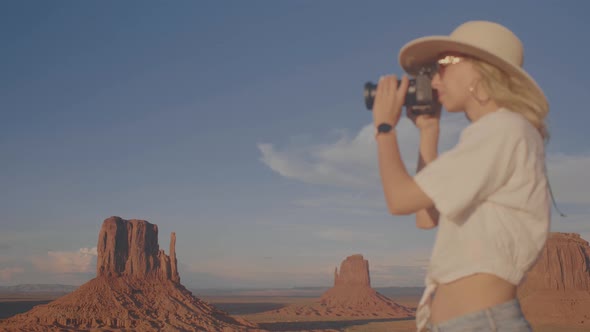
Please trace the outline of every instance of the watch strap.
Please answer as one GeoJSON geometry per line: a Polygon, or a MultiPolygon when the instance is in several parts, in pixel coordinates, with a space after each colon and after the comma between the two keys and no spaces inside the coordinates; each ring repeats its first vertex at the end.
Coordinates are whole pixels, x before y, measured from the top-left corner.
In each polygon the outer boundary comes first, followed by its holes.
{"type": "Polygon", "coordinates": [[[390,132],[393,128],[393,126],[388,123],[382,123],[377,126],[377,132],[380,133],[386,133],[390,132]]]}
{"type": "Polygon", "coordinates": [[[375,137],[376,139],[379,134],[383,134],[391,132],[393,130],[393,126],[391,124],[383,122],[378,125],[375,130],[375,137]]]}

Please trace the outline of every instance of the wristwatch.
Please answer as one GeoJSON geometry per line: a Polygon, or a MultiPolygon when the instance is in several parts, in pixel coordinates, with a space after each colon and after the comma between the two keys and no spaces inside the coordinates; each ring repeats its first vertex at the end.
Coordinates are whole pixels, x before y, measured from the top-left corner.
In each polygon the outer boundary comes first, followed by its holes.
{"type": "Polygon", "coordinates": [[[379,134],[384,133],[389,133],[393,128],[393,126],[387,123],[382,123],[377,126],[375,136],[376,138],[379,134]]]}

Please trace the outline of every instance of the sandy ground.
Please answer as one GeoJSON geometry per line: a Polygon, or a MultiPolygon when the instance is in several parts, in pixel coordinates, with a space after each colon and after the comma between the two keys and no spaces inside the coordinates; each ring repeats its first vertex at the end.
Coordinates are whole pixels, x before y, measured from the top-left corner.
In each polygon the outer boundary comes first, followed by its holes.
{"type": "MultiPolygon", "coordinates": [[[[205,296],[199,298],[213,304],[232,315],[241,317],[257,323],[263,328],[273,331],[290,331],[320,329],[330,329],[347,332],[415,332],[415,321],[411,319],[398,320],[394,319],[357,320],[351,319],[325,319],[319,320],[313,317],[302,318],[298,321],[283,321],[274,317],[262,314],[263,312],[277,309],[290,304],[300,304],[317,300],[317,298],[307,297],[267,296],[205,296]]],[[[2,294],[0,298],[0,318],[6,318],[18,313],[28,311],[35,305],[48,303],[59,296],[48,294],[29,294],[25,295],[13,294],[2,294]]],[[[560,326],[540,326],[532,324],[535,332],[590,332],[590,329],[571,328],[560,326]]],[[[395,297],[395,301],[403,305],[413,307],[417,305],[419,298],[411,296],[395,297]]]]}

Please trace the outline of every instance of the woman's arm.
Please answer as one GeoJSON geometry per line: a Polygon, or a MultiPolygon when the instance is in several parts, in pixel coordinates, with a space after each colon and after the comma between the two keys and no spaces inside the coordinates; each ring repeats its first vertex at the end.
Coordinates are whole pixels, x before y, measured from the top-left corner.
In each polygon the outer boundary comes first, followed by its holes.
{"type": "Polygon", "coordinates": [[[378,148],[379,169],[384,193],[387,206],[390,213],[396,215],[402,215],[413,214],[423,209],[429,208],[434,206],[433,202],[422,190],[414,180],[408,173],[402,160],[400,155],[396,131],[393,130],[388,133],[379,134],[376,137],[378,148]]]}
{"type": "MultiPolygon", "coordinates": [[[[396,215],[403,215],[416,213],[420,210],[434,206],[432,199],[425,194],[412,177],[408,173],[402,161],[399,150],[396,129],[386,133],[377,134],[376,138],[378,149],[379,169],[386,202],[389,212],[396,215]]],[[[380,78],[378,85],[373,108],[373,120],[376,129],[381,123],[387,123],[395,128],[400,119],[402,106],[409,83],[409,78],[405,74],[398,89],[397,79],[396,75],[388,75],[380,78]]]]}
{"type": "MultiPolygon", "coordinates": [[[[438,154],[438,149],[439,127],[438,125],[420,130],[420,143],[418,163],[416,174],[425,166],[434,160],[435,160],[438,154]]],[[[416,212],[416,227],[422,229],[430,229],[435,227],[438,225],[439,213],[435,207],[431,207],[420,210],[416,212]]]]}

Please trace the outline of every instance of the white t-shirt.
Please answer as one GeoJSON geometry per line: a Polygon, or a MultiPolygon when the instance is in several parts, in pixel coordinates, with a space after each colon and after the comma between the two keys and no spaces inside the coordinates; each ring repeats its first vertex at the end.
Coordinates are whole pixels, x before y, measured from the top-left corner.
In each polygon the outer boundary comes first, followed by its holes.
{"type": "Polygon", "coordinates": [[[418,306],[416,317],[418,332],[424,327],[430,316],[430,299],[438,284],[445,283],[476,273],[491,273],[515,285],[520,283],[524,275],[536,261],[549,235],[550,219],[550,201],[545,170],[544,142],[538,131],[523,115],[501,108],[485,115],[465,128],[462,132],[458,144],[423,168],[414,178],[419,187],[431,198],[440,214],[437,233],[426,278],[426,288],[418,306]]]}

